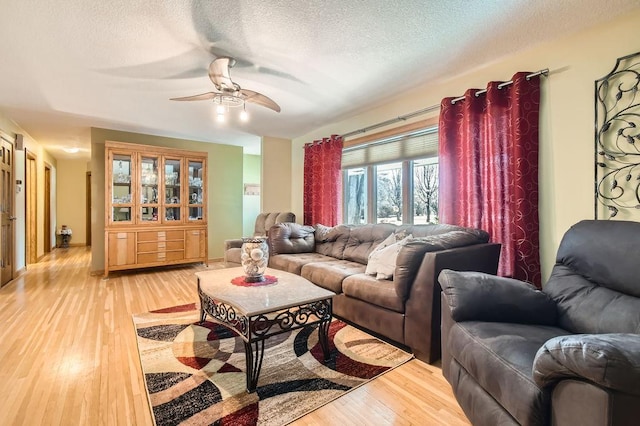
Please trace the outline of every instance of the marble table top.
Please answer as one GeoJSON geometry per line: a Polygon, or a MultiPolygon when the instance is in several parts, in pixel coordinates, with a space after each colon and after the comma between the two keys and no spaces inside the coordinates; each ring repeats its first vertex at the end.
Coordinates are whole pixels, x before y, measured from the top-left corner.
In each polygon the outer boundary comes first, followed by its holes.
{"type": "Polygon", "coordinates": [[[276,311],[334,297],[335,293],[315,285],[306,279],[294,274],[283,271],[267,268],[264,274],[277,277],[278,281],[273,284],[254,286],[241,286],[232,284],[231,280],[240,276],[244,276],[244,270],[240,267],[198,272],[195,274],[199,281],[201,290],[212,299],[231,305],[247,317],[276,311]]]}

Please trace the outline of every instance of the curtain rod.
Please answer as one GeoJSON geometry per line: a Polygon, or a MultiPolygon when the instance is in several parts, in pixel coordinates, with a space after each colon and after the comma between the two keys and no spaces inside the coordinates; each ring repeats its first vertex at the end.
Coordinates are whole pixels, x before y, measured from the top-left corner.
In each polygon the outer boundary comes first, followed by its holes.
{"type": "MultiPolygon", "coordinates": [[[[383,127],[421,115],[436,110],[440,108],[440,104],[427,107],[423,109],[382,122],[366,127],[340,135],[342,139],[352,136],[382,127],[383,127]]],[[[549,69],[547,68],[527,75],[526,78],[529,79],[538,75],[548,75],[549,69]]],[[[504,87],[513,83],[513,80],[499,84],[498,88],[504,87]]],[[[452,105],[456,102],[464,99],[464,96],[452,99],[452,105]]],[[[476,96],[485,93],[486,89],[476,92],[476,96]]]]}
{"type": "MultiPolygon", "coordinates": [[[[540,75],[547,76],[549,72],[549,68],[546,68],[530,74],[526,75],[526,79],[528,80],[536,76],[540,75]]],[[[509,85],[513,84],[512,80],[505,82],[498,85],[498,90],[509,85]]],[[[457,102],[465,99],[465,96],[460,96],[462,97],[455,98],[451,100],[451,104],[455,104],[457,102]]],[[[487,88],[476,92],[475,95],[476,97],[487,92],[487,88]]]]}
{"type": "Polygon", "coordinates": [[[402,121],[421,115],[440,108],[440,105],[438,104],[404,115],[382,122],[376,124],[343,134],[341,136],[343,139],[360,133],[364,133],[368,131],[372,130],[402,121]]]}

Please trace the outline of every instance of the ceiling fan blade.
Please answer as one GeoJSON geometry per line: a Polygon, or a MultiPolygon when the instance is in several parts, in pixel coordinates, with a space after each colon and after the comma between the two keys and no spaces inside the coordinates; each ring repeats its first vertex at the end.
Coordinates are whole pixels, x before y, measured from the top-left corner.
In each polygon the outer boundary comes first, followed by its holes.
{"type": "Polygon", "coordinates": [[[207,100],[214,99],[218,94],[214,92],[208,92],[202,94],[184,97],[172,98],[170,98],[170,100],[179,101],[188,101],[207,100]]]}
{"type": "Polygon", "coordinates": [[[236,90],[236,86],[230,78],[229,68],[235,66],[235,59],[228,57],[219,57],[210,64],[208,73],[209,77],[217,89],[222,91],[226,90],[236,90]]]}
{"type": "Polygon", "coordinates": [[[280,106],[268,97],[257,92],[245,89],[241,89],[240,92],[243,96],[246,102],[249,102],[257,104],[273,110],[280,113],[281,109],[280,106]]]}

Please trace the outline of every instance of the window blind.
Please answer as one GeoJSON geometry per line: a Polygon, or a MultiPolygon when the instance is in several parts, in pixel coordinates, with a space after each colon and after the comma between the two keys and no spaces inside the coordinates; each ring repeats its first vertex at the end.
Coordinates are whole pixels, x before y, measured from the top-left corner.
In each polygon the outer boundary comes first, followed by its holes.
{"type": "Polygon", "coordinates": [[[438,150],[438,127],[434,126],[419,131],[398,135],[356,146],[343,149],[342,158],[342,169],[378,164],[429,157],[437,156],[438,150]]]}

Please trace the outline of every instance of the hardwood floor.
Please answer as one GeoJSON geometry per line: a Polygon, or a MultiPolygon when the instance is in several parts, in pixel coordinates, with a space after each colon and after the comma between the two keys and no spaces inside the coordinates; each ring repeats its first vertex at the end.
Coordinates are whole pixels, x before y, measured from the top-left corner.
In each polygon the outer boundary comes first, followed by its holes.
{"type": "MultiPolygon", "coordinates": [[[[0,290],[0,425],[152,425],[138,354],[131,314],[197,301],[194,272],[205,268],[201,265],[125,273],[107,280],[89,275],[90,251],[82,246],[68,249],[56,249],[37,264],[30,265],[27,272],[0,290]]],[[[469,425],[468,421],[457,404],[439,368],[413,360],[296,421],[296,425],[338,424],[451,425],[469,425]]]]}

